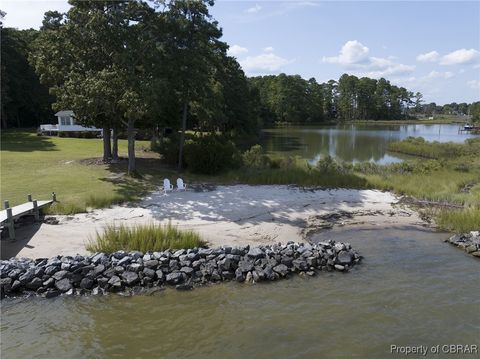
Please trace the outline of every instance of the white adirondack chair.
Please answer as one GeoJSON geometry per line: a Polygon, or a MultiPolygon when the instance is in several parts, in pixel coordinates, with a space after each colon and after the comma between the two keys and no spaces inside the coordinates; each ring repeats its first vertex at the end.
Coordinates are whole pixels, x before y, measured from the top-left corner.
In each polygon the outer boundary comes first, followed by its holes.
{"type": "Polygon", "coordinates": [[[163,189],[164,193],[164,195],[167,195],[167,191],[168,192],[173,190],[173,184],[172,186],[169,180],[170,179],[164,179],[163,183],[164,185],[163,189]]]}
{"type": "Polygon", "coordinates": [[[184,183],[183,179],[179,178],[177,180],[177,190],[182,190],[186,191],[187,187],[188,186],[184,183]]]}

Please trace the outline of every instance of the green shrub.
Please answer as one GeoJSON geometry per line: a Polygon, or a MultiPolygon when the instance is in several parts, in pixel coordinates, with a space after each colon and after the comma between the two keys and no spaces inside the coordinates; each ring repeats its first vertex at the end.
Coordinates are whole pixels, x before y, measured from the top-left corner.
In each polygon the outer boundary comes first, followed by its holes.
{"type": "Polygon", "coordinates": [[[178,163],[179,149],[179,136],[173,135],[169,137],[165,137],[160,140],[151,140],[151,150],[160,153],[162,156],[163,161],[167,164],[171,165],[175,165],[178,163]]]}
{"type": "Polygon", "coordinates": [[[87,250],[94,252],[98,252],[111,253],[120,250],[130,251],[135,250],[144,252],[151,251],[162,251],[168,249],[185,249],[204,246],[205,244],[198,234],[192,231],[188,231],[180,230],[170,223],[166,225],[153,224],[137,225],[133,227],[128,227],[124,225],[116,226],[112,224],[106,226],[101,234],[97,232],[95,238],[90,238],[86,246],[87,250]]]}
{"type": "Polygon", "coordinates": [[[322,173],[332,174],[339,173],[346,173],[349,171],[349,167],[336,161],[334,158],[329,155],[327,155],[319,160],[316,165],[317,170],[321,172],[322,173]]]}
{"type": "Polygon", "coordinates": [[[215,174],[224,170],[237,168],[241,166],[242,162],[242,158],[240,153],[233,142],[214,135],[210,135],[188,140],[185,144],[185,163],[189,170],[195,173],[208,174],[215,174]]]}
{"type": "MultiPolygon", "coordinates": [[[[257,144],[253,146],[243,154],[243,163],[246,167],[253,168],[262,168],[267,166],[271,162],[266,154],[265,156],[263,149],[261,145],[257,144]]],[[[279,162],[276,168],[281,167],[279,162]]]]}

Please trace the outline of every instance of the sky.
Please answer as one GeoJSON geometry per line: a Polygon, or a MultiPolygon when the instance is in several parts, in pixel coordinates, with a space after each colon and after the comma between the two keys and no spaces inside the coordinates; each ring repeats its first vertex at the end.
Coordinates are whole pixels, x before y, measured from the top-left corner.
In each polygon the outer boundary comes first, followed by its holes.
{"type": "MultiPolygon", "coordinates": [[[[421,91],[425,101],[440,104],[455,102],[471,102],[480,100],[480,1],[354,1],[251,1],[217,0],[210,12],[223,30],[223,40],[230,45],[229,54],[236,57],[247,75],[251,76],[283,73],[300,75],[306,79],[314,77],[320,82],[337,79],[344,73],[375,78],[383,77],[414,92],[421,91]]],[[[67,0],[48,1],[36,0],[1,0],[0,9],[6,11],[5,26],[21,28],[39,28],[45,11],[50,10],[68,11],[67,0]]]]}

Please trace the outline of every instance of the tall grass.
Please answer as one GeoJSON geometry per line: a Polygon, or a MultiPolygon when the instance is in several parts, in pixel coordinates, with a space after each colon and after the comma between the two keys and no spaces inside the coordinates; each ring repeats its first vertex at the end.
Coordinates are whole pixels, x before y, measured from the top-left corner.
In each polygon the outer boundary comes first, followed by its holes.
{"type": "Polygon", "coordinates": [[[175,249],[200,247],[206,244],[198,234],[190,230],[181,230],[174,226],[170,223],[165,225],[151,223],[144,225],[137,225],[132,227],[128,227],[124,225],[117,226],[111,223],[105,227],[102,233],[97,232],[95,238],[90,238],[86,246],[87,250],[94,252],[98,252],[111,253],[119,250],[123,250],[127,251],[136,250],[144,252],[149,251],[160,251],[168,249],[175,249]]]}
{"type": "Polygon", "coordinates": [[[468,208],[470,209],[458,210],[443,210],[439,211],[434,215],[437,225],[441,228],[450,231],[459,232],[457,233],[472,231],[476,231],[480,230],[480,208],[468,208]]]}

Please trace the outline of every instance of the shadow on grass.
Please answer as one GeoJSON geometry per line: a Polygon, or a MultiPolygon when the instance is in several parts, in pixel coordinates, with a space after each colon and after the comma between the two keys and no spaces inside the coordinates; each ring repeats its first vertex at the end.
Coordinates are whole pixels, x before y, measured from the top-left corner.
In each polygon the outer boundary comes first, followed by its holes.
{"type": "Polygon", "coordinates": [[[41,136],[37,136],[34,132],[30,132],[17,130],[3,130],[1,137],[1,151],[22,152],[47,151],[57,151],[56,145],[53,143],[49,137],[41,136]]]}

